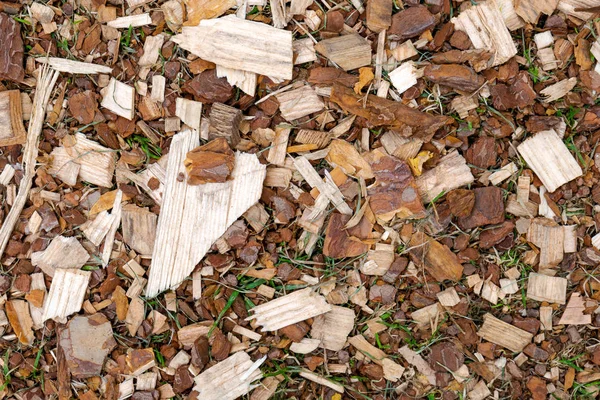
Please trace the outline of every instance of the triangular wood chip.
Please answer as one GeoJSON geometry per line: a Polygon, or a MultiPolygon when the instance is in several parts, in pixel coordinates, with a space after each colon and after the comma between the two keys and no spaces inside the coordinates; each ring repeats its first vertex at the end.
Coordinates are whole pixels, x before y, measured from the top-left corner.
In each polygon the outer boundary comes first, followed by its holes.
{"type": "Polygon", "coordinates": [[[174,136],[171,145],[166,174],[166,180],[161,211],[159,218],[146,295],[151,297],[182,282],[202,259],[215,241],[224,234],[228,227],[253,205],[257,202],[262,192],[263,183],[266,173],[266,167],[260,163],[256,155],[236,152],[232,179],[223,183],[211,183],[195,186],[188,185],[183,161],[187,153],[199,145],[199,132],[192,130],[186,130],[174,136]]]}

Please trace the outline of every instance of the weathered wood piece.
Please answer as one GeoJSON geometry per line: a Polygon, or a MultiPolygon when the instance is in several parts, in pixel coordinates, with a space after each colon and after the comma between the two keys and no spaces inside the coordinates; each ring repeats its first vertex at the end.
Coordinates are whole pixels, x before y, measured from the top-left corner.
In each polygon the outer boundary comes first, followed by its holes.
{"type": "Polygon", "coordinates": [[[488,313],[484,315],[484,322],[483,324],[477,333],[477,335],[490,342],[508,349],[514,352],[520,352],[533,340],[533,334],[500,320],[488,313]]]}
{"type": "Polygon", "coordinates": [[[113,330],[110,322],[102,313],[97,313],[89,316],[76,316],[70,320],[65,329],[61,330],[58,336],[59,346],[64,353],[69,370],[73,378],[80,379],[89,378],[100,375],[106,357],[117,344],[113,336],[113,330]]]}
{"type": "Polygon", "coordinates": [[[333,305],[330,311],[315,317],[312,325],[310,334],[312,338],[320,340],[323,348],[333,351],[340,351],[344,346],[349,333],[352,331],[355,321],[355,313],[352,309],[333,305]]]}
{"type": "Polygon", "coordinates": [[[254,364],[247,353],[241,351],[236,353],[224,360],[209,368],[194,378],[195,385],[193,390],[198,392],[198,398],[205,400],[234,400],[248,393],[256,386],[251,383],[262,376],[261,372],[258,368],[253,370],[254,364]]]}
{"type": "Polygon", "coordinates": [[[108,86],[101,91],[103,98],[101,105],[116,114],[129,120],[133,120],[135,113],[135,89],[132,87],[113,78],[112,77],[108,85],[108,86]]]}
{"type": "Polygon", "coordinates": [[[392,22],[393,0],[368,0],[366,8],[366,19],[367,27],[373,32],[378,33],[390,27],[392,22]]]}
{"type": "Polygon", "coordinates": [[[305,288],[260,305],[252,309],[253,314],[245,320],[255,320],[257,324],[261,326],[263,331],[273,331],[317,316],[328,312],[332,309],[323,296],[319,295],[310,288],[305,288]]]}
{"type": "Polygon", "coordinates": [[[525,21],[534,25],[537,24],[539,18],[542,13],[548,15],[552,15],[559,1],[560,0],[515,0],[515,10],[518,15],[525,21]]]}
{"type": "Polygon", "coordinates": [[[21,101],[21,93],[17,90],[8,90],[6,91],[0,92],[0,146],[7,146],[25,143],[27,136],[23,125],[23,121],[21,101]]]}
{"type": "Polygon", "coordinates": [[[128,204],[123,207],[121,218],[123,241],[141,255],[151,255],[153,250],[156,234],[156,229],[158,217],[157,215],[144,208],[140,208],[133,204],[128,204]]]}
{"type": "Polygon", "coordinates": [[[277,126],[275,129],[275,135],[271,144],[271,148],[270,148],[266,158],[269,163],[281,166],[285,166],[287,151],[288,142],[291,129],[287,127],[283,126],[277,126]]]}
{"type": "Polygon", "coordinates": [[[94,141],[89,139],[83,133],[77,133],[74,135],[63,137],[62,146],[54,148],[51,154],[52,159],[52,163],[48,171],[52,175],[56,176],[69,185],[74,186],[77,182],[77,178],[95,185],[111,188],[116,164],[116,155],[112,150],[101,145],[94,141]]]}
{"type": "Polygon", "coordinates": [[[451,20],[454,25],[456,30],[463,31],[468,35],[473,45],[477,49],[483,49],[492,52],[492,56],[488,67],[496,66],[504,63],[517,54],[517,49],[515,45],[497,4],[495,0],[489,0],[463,11],[456,17],[451,20]]]}
{"type": "Polygon", "coordinates": [[[53,69],[60,72],[64,72],[74,74],[110,74],[112,71],[112,67],[106,66],[85,62],[76,61],[62,58],[54,57],[45,58],[44,56],[36,59],[37,62],[49,64],[53,69]]]}
{"type": "Polygon", "coordinates": [[[45,250],[32,253],[31,258],[32,265],[37,266],[45,273],[50,276],[54,276],[55,270],[59,268],[70,269],[80,269],[90,257],[88,253],[75,237],[56,236],[45,250]]]}
{"type": "Polygon", "coordinates": [[[592,323],[592,316],[589,314],[584,314],[585,308],[585,303],[584,298],[581,297],[580,293],[574,292],[571,296],[569,301],[561,318],[559,321],[559,325],[588,325],[592,323]]]}
{"type": "Polygon", "coordinates": [[[298,39],[293,41],[294,65],[303,64],[309,62],[316,61],[317,57],[315,49],[313,40],[309,37],[310,38],[298,39]]]}
{"type": "Polygon", "coordinates": [[[315,45],[315,50],[346,71],[366,66],[371,64],[371,47],[367,40],[357,34],[352,34],[348,35],[344,35],[323,40],[315,45]]]}
{"type": "Polygon", "coordinates": [[[535,273],[530,273],[527,288],[527,297],[534,300],[560,304],[566,304],[566,299],[567,286],[568,282],[567,279],[560,277],[556,277],[535,273]]]}
{"type": "Polygon", "coordinates": [[[460,263],[457,257],[447,246],[442,244],[421,232],[416,232],[413,235],[409,244],[411,248],[410,253],[416,263],[422,263],[425,269],[438,281],[449,280],[457,281],[461,279],[463,271],[463,267],[460,263]]]}
{"type": "Polygon", "coordinates": [[[180,118],[183,123],[187,125],[191,128],[196,130],[200,130],[200,124],[202,113],[202,103],[200,102],[187,99],[183,98],[176,98],[176,116],[180,118]]]}
{"type": "Polygon", "coordinates": [[[209,20],[202,20],[198,26],[190,27],[183,27],[182,33],[171,38],[183,48],[200,57],[204,60],[213,62],[218,65],[229,68],[242,70],[280,79],[292,79],[293,65],[292,32],[276,28],[262,23],[240,19],[232,15],[209,20]]]}
{"type": "Polygon", "coordinates": [[[56,269],[49,292],[44,303],[44,311],[42,319],[44,321],[51,319],[61,323],[65,323],[68,316],[79,311],[81,309],[91,275],[90,271],[75,270],[67,269],[56,269]]]}
{"type": "Polygon", "coordinates": [[[532,220],[527,233],[527,240],[540,248],[540,258],[539,265],[540,269],[555,267],[562,261],[564,254],[564,228],[548,218],[536,218],[532,220]]]}
{"type": "Polygon", "coordinates": [[[232,179],[224,183],[211,183],[195,186],[188,185],[186,179],[180,180],[180,174],[186,174],[183,162],[187,153],[199,145],[199,132],[192,130],[186,130],[174,136],[171,146],[167,168],[163,202],[158,220],[157,231],[146,295],[152,298],[164,290],[178,285],[191,273],[197,263],[201,260],[212,245],[226,230],[234,222],[250,207],[257,202],[262,192],[262,186],[266,173],[266,167],[260,164],[255,155],[236,152],[234,169],[232,173],[232,179]]]}
{"type": "Polygon", "coordinates": [[[107,266],[110,260],[110,256],[112,255],[113,247],[116,233],[121,223],[122,207],[121,201],[122,203],[123,194],[121,190],[117,188],[117,191],[112,207],[111,215],[112,221],[111,225],[110,225],[105,238],[103,251],[102,254],[102,264],[105,268],[107,266]]]}
{"type": "Polygon", "coordinates": [[[239,125],[242,119],[242,113],[239,109],[220,103],[214,103],[211,107],[209,119],[210,123],[209,132],[209,141],[224,136],[234,149],[240,140],[239,125]]]}
{"type": "Polygon", "coordinates": [[[432,169],[425,172],[419,177],[417,177],[416,182],[418,188],[422,199],[424,203],[430,202],[441,194],[468,184],[474,182],[474,177],[464,158],[458,152],[454,151],[441,158],[443,159],[432,169]]]}
{"type": "Polygon", "coordinates": [[[548,191],[552,193],[559,187],[582,175],[583,171],[573,156],[554,130],[549,130],[536,133],[534,136],[527,139],[516,148],[527,163],[540,179],[548,191]]]}
{"type": "Polygon", "coordinates": [[[288,121],[293,121],[321,110],[324,108],[324,104],[311,86],[303,86],[302,87],[274,95],[280,103],[279,108],[283,117],[288,121]]]}

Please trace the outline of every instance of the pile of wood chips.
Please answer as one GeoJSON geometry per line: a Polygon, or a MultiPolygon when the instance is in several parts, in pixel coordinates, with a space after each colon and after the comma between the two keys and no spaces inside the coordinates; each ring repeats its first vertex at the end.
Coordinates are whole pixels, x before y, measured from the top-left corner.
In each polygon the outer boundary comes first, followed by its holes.
{"type": "Polygon", "coordinates": [[[600,61],[600,0],[119,0],[1,1],[0,6],[0,347],[0,399],[197,399],[201,400],[334,399],[545,399],[596,398],[600,392],[600,156],[600,61]]]}

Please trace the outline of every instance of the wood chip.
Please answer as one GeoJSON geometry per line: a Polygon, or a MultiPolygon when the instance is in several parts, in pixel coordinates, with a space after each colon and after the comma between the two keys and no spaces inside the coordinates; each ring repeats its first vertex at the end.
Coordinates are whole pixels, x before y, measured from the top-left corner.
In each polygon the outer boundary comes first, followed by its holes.
{"type": "Polygon", "coordinates": [[[474,178],[464,158],[458,152],[454,151],[441,158],[438,164],[434,168],[423,173],[416,181],[422,199],[425,204],[430,202],[441,194],[468,184],[474,182],[474,178]]]}
{"type": "Polygon", "coordinates": [[[134,88],[115,79],[111,78],[108,86],[102,90],[103,99],[101,105],[116,114],[129,120],[133,120],[135,113],[135,92],[134,88]]]}
{"type": "Polygon", "coordinates": [[[152,23],[152,20],[149,13],[143,13],[145,14],[140,14],[121,17],[117,18],[114,20],[108,22],[107,25],[110,27],[119,29],[133,27],[133,28],[148,25],[152,23]]]}
{"type": "Polygon", "coordinates": [[[132,204],[128,204],[123,207],[121,217],[123,241],[138,253],[144,255],[151,255],[153,250],[155,241],[158,216],[144,208],[138,207],[132,204]]]}
{"type": "Polygon", "coordinates": [[[20,343],[26,345],[32,345],[35,338],[32,328],[33,326],[33,322],[30,315],[29,306],[27,302],[23,300],[10,300],[5,303],[6,313],[11,326],[20,343]]]}
{"type": "Polygon", "coordinates": [[[484,316],[484,322],[483,324],[477,333],[477,335],[490,342],[506,348],[514,352],[521,352],[532,340],[534,336],[530,333],[498,319],[487,312],[484,316]]]}
{"type": "Polygon", "coordinates": [[[309,86],[302,86],[302,87],[275,95],[280,104],[279,106],[282,116],[288,121],[293,121],[321,110],[324,108],[324,104],[314,90],[309,86]]]}
{"type": "Polygon", "coordinates": [[[585,303],[584,298],[581,297],[580,293],[574,292],[572,294],[564,312],[560,320],[559,321],[559,325],[588,325],[592,323],[592,316],[588,314],[584,314],[585,308],[585,303]]]}
{"type": "Polygon", "coordinates": [[[555,84],[549,86],[541,90],[540,93],[545,96],[546,96],[543,100],[544,103],[549,103],[558,100],[566,95],[576,86],[577,82],[577,78],[568,78],[570,79],[565,79],[555,84]]]}
{"type": "Polygon", "coordinates": [[[43,272],[52,277],[57,269],[61,268],[66,269],[79,269],[87,262],[90,257],[88,253],[75,237],[64,237],[59,235],[54,238],[46,249],[42,251],[32,253],[31,258],[32,265],[39,267],[43,272]]]}
{"type": "Polygon", "coordinates": [[[209,368],[194,378],[195,385],[193,389],[198,392],[198,398],[205,400],[234,400],[250,392],[255,387],[251,383],[263,376],[258,368],[251,371],[254,364],[247,353],[240,351],[209,368]]]}
{"type": "Polygon", "coordinates": [[[273,331],[325,313],[332,309],[323,296],[319,295],[310,288],[305,288],[279,298],[260,305],[252,309],[253,315],[245,320],[255,320],[257,324],[261,326],[263,331],[273,331]]]}
{"type": "Polygon", "coordinates": [[[425,376],[427,380],[430,384],[435,385],[437,381],[435,371],[431,367],[428,362],[424,360],[421,356],[416,353],[407,346],[405,346],[397,350],[407,362],[415,367],[419,372],[425,376]]]}
{"type": "Polygon", "coordinates": [[[436,296],[442,306],[448,307],[452,307],[460,303],[460,298],[457,293],[455,288],[452,287],[436,294],[436,296]]]}
{"type": "Polygon", "coordinates": [[[321,376],[307,370],[302,370],[299,375],[320,385],[325,386],[339,393],[344,393],[344,388],[343,386],[321,376]]]}
{"type": "Polygon", "coordinates": [[[224,183],[211,183],[195,186],[189,186],[185,180],[179,181],[180,174],[185,174],[185,168],[182,162],[188,152],[199,145],[199,135],[197,131],[188,130],[174,136],[169,155],[165,192],[165,201],[162,206],[158,221],[157,231],[146,295],[152,297],[164,290],[179,284],[191,273],[197,263],[201,260],[212,245],[226,230],[234,222],[258,200],[262,191],[262,185],[266,172],[265,166],[261,165],[255,155],[236,153],[235,166],[231,180],[224,183]],[[185,202],[188,197],[198,199],[194,202],[185,202]],[[184,225],[182,230],[181,221],[187,221],[184,225]]]}
{"type": "Polygon", "coordinates": [[[43,321],[51,319],[64,324],[67,316],[80,311],[88,286],[89,281],[92,273],[88,271],[65,269],[57,269],[52,280],[52,283],[44,305],[43,321]]]}
{"type": "Polygon", "coordinates": [[[17,90],[8,90],[6,91],[0,92],[0,146],[7,146],[25,143],[27,136],[23,124],[23,120],[21,104],[21,93],[17,90]]]}
{"type": "Polygon", "coordinates": [[[417,232],[413,235],[409,244],[411,253],[415,262],[422,262],[424,267],[431,276],[438,281],[442,281],[447,279],[457,281],[461,279],[463,271],[463,267],[455,254],[451,252],[449,248],[421,232],[417,232]]]}
{"type": "Polygon", "coordinates": [[[315,45],[315,50],[346,71],[366,66],[371,64],[371,55],[372,53],[370,44],[364,38],[357,34],[351,34],[325,39],[315,45]]]}
{"type": "Polygon", "coordinates": [[[495,0],[489,0],[489,1],[481,3],[462,12],[450,21],[454,24],[456,30],[463,31],[468,35],[473,45],[477,49],[484,49],[492,52],[493,54],[488,67],[492,67],[503,64],[517,54],[517,49],[508,30],[495,0]]]}
{"type": "Polygon", "coordinates": [[[38,58],[36,61],[49,64],[56,71],[74,74],[92,74],[90,75],[99,74],[112,74],[112,67],[85,62],[81,62],[62,58],[52,57],[48,58],[38,58]]]}
{"type": "Polygon", "coordinates": [[[548,218],[536,218],[532,220],[527,233],[527,240],[534,244],[540,248],[540,260],[539,264],[540,268],[549,268],[557,266],[562,261],[564,253],[564,228],[548,218]]]}
{"type": "Polygon", "coordinates": [[[560,277],[556,277],[535,273],[530,273],[527,288],[527,297],[537,301],[544,301],[552,303],[562,304],[566,304],[567,279],[560,277]]]}
{"type": "Polygon", "coordinates": [[[527,163],[540,179],[548,191],[551,193],[564,184],[582,175],[583,171],[566,146],[558,136],[554,130],[546,130],[538,133],[526,140],[517,147],[518,151],[527,163]]]}
{"type": "Polygon", "coordinates": [[[328,350],[335,351],[340,351],[344,346],[349,333],[352,331],[355,321],[355,314],[352,309],[333,305],[330,312],[315,317],[311,329],[311,337],[320,340],[322,347],[328,350]]]}
{"type": "Polygon", "coordinates": [[[183,48],[203,59],[224,67],[242,70],[281,79],[292,79],[293,61],[292,32],[278,29],[262,23],[239,19],[231,15],[225,17],[209,20],[202,20],[198,26],[183,28],[182,33],[171,38],[183,48]]]}

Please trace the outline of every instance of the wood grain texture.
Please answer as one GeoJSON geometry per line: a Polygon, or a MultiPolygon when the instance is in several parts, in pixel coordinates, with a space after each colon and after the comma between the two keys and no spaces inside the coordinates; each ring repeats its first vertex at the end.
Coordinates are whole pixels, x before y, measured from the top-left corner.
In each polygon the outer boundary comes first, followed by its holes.
{"type": "Polygon", "coordinates": [[[520,352],[531,342],[533,335],[528,332],[498,319],[488,313],[484,315],[484,322],[477,334],[477,335],[490,342],[506,348],[514,352],[520,352]]]}
{"type": "Polygon", "coordinates": [[[358,34],[351,34],[331,38],[323,40],[315,45],[315,50],[333,62],[346,71],[351,70],[371,64],[371,54],[372,52],[370,44],[358,34]]]}
{"type": "Polygon", "coordinates": [[[56,269],[49,292],[44,303],[44,311],[42,319],[44,321],[51,319],[61,323],[65,323],[68,316],[79,311],[81,309],[91,275],[90,271],[63,269],[56,269]]]}
{"type": "Polygon", "coordinates": [[[352,309],[333,305],[331,311],[315,317],[312,325],[310,334],[312,338],[319,339],[323,348],[333,351],[339,351],[344,347],[348,334],[353,330],[355,319],[355,313],[352,309]]]}
{"type": "Polygon", "coordinates": [[[567,286],[568,282],[567,279],[560,277],[556,277],[535,273],[530,273],[527,288],[527,297],[534,300],[560,304],[566,304],[566,299],[567,286]]]}
{"type": "Polygon", "coordinates": [[[504,63],[517,54],[517,49],[514,43],[497,4],[495,0],[488,0],[466,10],[460,13],[458,17],[452,18],[456,30],[465,31],[476,49],[483,49],[491,51],[493,54],[488,67],[496,66],[504,63]]]}
{"type": "Polygon", "coordinates": [[[252,382],[260,378],[262,374],[258,368],[248,375],[247,372],[250,371],[254,364],[247,353],[240,351],[204,371],[194,379],[195,383],[194,390],[199,392],[197,398],[205,400],[234,400],[248,393],[255,387],[252,382]]]}
{"type": "Polygon", "coordinates": [[[427,171],[417,178],[416,181],[421,196],[424,203],[430,202],[442,193],[446,193],[453,189],[472,183],[474,179],[470,169],[462,155],[455,151],[453,151],[442,158],[438,164],[432,169],[427,171]]]}
{"type": "Polygon", "coordinates": [[[111,188],[116,164],[116,155],[112,150],[101,145],[94,141],[89,139],[82,133],[77,133],[72,136],[68,136],[63,139],[63,146],[55,147],[51,153],[52,159],[52,163],[47,172],[58,177],[66,183],[72,186],[76,184],[76,177],[82,180],[98,186],[107,187],[111,188]]]}
{"type": "Polygon", "coordinates": [[[7,91],[0,92],[0,146],[7,146],[25,143],[27,135],[23,125],[23,119],[21,101],[21,93],[17,90],[9,90],[7,91]]]}
{"type": "Polygon", "coordinates": [[[582,175],[583,171],[573,156],[554,130],[550,130],[540,132],[529,138],[520,144],[517,148],[518,151],[530,167],[540,179],[546,188],[551,193],[564,184],[582,175]]]}
{"type": "Polygon", "coordinates": [[[238,19],[233,15],[220,18],[200,21],[200,25],[193,27],[183,27],[181,34],[175,36],[171,39],[187,50],[207,61],[229,68],[242,70],[281,79],[291,79],[293,67],[292,33],[262,23],[238,19]]]}
{"type": "Polygon", "coordinates": [[[88,253],[75,237],[56,236],[45,250],[32,253],[31,258],[32,265],[37,266],[45,273],[50,276],[54,276],[55,270],[60,268],[67,269],[80,269],[90,257],[88,253]]]}
{"type": "Polygon", "coordinates": [[[173,137],[167,166],[165,186],[161,211],[158,220],[157,232],[146,295],[152,298],[162,291],[177,285],[187,277],[213,244],[226,230],[234,222],[250,207],[257,202],[262,192],[262,186],[266,173],[266,167],[260,164],[256,156],[244,153],[236,153],[235,167],[232,173],[232,180],[222,183],[212,183],[195,186],[188,185],[185,178],[180,180],[180,174],[186,174],[183,162],[188,152],[199,145],[199,132],[192,130],[186,130],[173,137]]]}
{"type": "Polygon", "coordinates": [[[113,71],[111,67],[90,63],[71,60],[55,57],[51,57],[47,58],[39,58],[35,61],[48,64],[57,71],[75,74],[109,74],[113,71]]]}
{"type": "Polygon", "coordinates": [[[316,293],[310,288],[305,288],[260,305],[252,309],[253,315],[245,320],[255,320],[258,325],[262,326],[262,331],[273,331],[331,311],[331,307],[326,301],[324,297],[316,293]]]}

